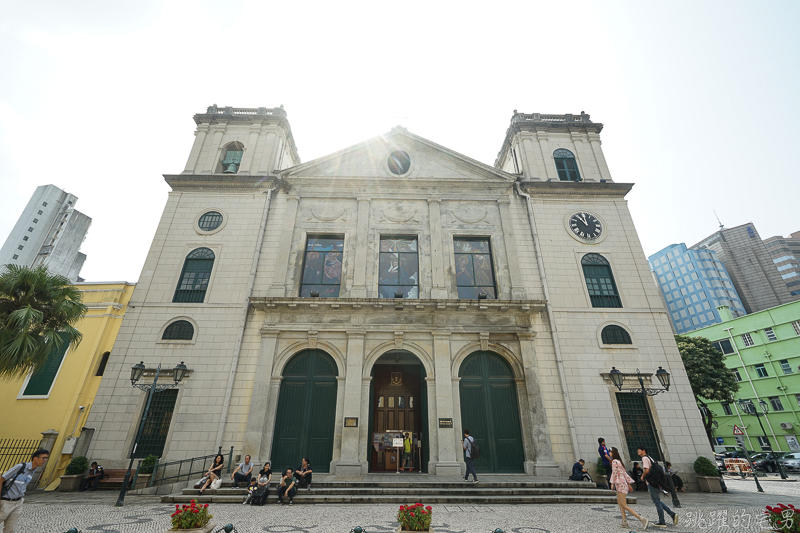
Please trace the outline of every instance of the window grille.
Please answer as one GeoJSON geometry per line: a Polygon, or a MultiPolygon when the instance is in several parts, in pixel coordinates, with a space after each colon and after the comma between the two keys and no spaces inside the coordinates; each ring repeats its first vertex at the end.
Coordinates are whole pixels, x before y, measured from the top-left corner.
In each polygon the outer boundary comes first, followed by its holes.
{"type": "Polygon", "coordinates": [[[781,360],[780,363],[782,369],[784,373],[785,374],[789,374],[793,373],[791,366],[788,361],[789,360],[781,360]]]}
{"type": "Polygon", "coordinates": [[[610,265],[604,257],[598,254],[587,254],[582,258],[581,262],[589,293],[592,307],[597,308],[621,308],[622,306],[610,265]]]}
{"type": "Polygon", "coordinates": [[[657,461],[661,461],[652,425],[646,409],[645,400],[642,395],[622,392],[617,392],[616,397],[628,451],[628,457],[637,457],[637,448],[641,446],[645,447],[649,455],[657,461]]]}
{"type": "Polygon", "coordinates": [[[185,320],[177,320],[167,326],[162,336],[162,340],[192,340],[194,335],[194,328],[192,324],[185,320]]]}
{"type": "Polygon", "coordinates": [[[750,334],[746,333],[741,335],[741,338],[746,348],[747,347],[754,346],[754,343],[750,334]]]}
{"type": "Polygon", "coordinates": [[[772,328],[765,328],[764,332],[769,342],[776,341],[777,337],[772,328]]]}
{"type": "Polygon", "coordinates": [[[617,325],[610,325],[603,328],[601,335],[602,344],[632,344],[632,340],[629,333],[623,328],[617,325]]]}
{"type": "Polygon", "coordinates": [[[214,252],[207,248],[198,248],[187,255],[179,283],[172,302],[189,303],[202,303],[206,293],[215,258],[214,252]]]}
{"type": "Polygon", "coordinates": [[[157,457],[162,457],[171,422],[178,393],[178,389],[170,389],[154,393],[147,415],[140,442],[135,454],[135,458],[144,458],[151,454],[157,457]]]}

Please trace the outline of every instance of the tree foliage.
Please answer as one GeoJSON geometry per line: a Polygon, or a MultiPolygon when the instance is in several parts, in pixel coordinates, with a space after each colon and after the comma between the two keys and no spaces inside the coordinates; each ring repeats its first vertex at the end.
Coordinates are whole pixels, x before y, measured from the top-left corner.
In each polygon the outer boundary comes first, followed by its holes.
{"type": "Polygon", "coordinates": [[[714,414],[707,406],[707,401],[730,401],[739,389],[739,384],[732,370],[726,367],[723,354],[713,346],[707,338],[676,335],[675,339],[685,367],[689,381],[702,415],[704,424],[710,443],[714,446],[711,430],[714,414]]]}
{"type": "Polygon", "coordinates": [[[60,350],[66,341],[75,349],[83,336],[74,326],[84,315],[87,308],[82,302],[81,294],[65,277],[50,275],[44,266],[32,268],[16,265],[5,265],[5,270],[0,276],[0,378],[7,380],[25,376],[31,371],[35,372],[42,368],[47,361],[51,350],[60,350]]]}

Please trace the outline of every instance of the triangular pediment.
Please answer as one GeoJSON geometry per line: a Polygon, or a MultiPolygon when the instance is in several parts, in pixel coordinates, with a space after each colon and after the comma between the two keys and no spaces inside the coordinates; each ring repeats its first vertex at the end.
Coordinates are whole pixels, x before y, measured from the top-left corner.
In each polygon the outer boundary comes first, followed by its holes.
{"type": "Polygon", "coordinates": [[[397,127],[387,133],[331,154],[279,172],[283,178],[321,177],[332,178],[358,178],[373,179],[378,178],[412,180],[443,180],[513,182],[517,177],[475,160],[408,132],[405,128],[397,127]],[[410,167],[407,172],[399,175],[392,172],[389,162],[390,155],[395,151],[406,152],[410,160],[410,167]]]}

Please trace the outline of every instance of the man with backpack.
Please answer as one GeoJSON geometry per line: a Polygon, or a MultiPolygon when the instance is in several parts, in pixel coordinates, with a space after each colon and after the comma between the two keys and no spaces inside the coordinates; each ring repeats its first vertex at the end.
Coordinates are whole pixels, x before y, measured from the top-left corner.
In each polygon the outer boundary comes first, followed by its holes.
{"type": "Polygon", "coordinates": [[[32,455],[30,462],[16,465],[3,474],[0,478],[2,485],[2,495],[0,501],[0,524],[3,524],[3,532],[8,533],[15,533],[18,520],[22,510],[22,506],[27,485],[31,482],[36,469],[43,466],[49,457],[49,451],[44,449],[38,449],[32,455]]]}
{"type": "Polygon", "coordinates": [[[478,483],[477,475],[474,468],[473,459],[477,459],[480,454],[480,450],[473,437],[471,437],[468,429],[464,429],[464,438],[462,441],[462,446],[465,451],[465,458],[466,468],[465,481],[468,481],[470,471],[473,476],[473,483],[478,483]]]}
{"type": "Polygon", "coordinates": [[[646,483],[651,499],[655,505],[658,515],[658,522],[651,525],[655,527],[666,528],[664,513],[666,512],[672,519],[674,525],[678,525],[678,515],[674,512],[665,504],[661,500],[661,490],[665,483],[665,476],[663,468],[653,459],[648,455],[646,447],[638,447],[637,454],[642,458],[643,468],[642,480],[646,483]]]}

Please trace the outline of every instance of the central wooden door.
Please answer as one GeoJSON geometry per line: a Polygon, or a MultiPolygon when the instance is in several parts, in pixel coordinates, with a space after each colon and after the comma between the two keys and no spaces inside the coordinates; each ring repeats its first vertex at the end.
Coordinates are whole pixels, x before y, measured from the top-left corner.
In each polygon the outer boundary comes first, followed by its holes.
{"type": "MultiPolygon", "coordinates": [[[[396,461],[402,461],[402,454],[394,455],[395,451],[391,447],[392,433],[410,432],[419,438],[423,430],[422,417],[421,387],[422,373],[420,365],[396,364],[376,364],[373,368],[372,420],[370,437],[371,457],[370,465],[372,471],[395,470],[397,466],[396,461]]],[[[419,456],[415,448],[414,470],[419,468],[419,456]]]]}
{"type": "Polygon", "coordinates": [[[325,352],[314,350],[307,350],[296,355],[288,362],[284,370],[278,403],[272,454],[272,469],[277,472],[289,468],[297,468],[302,457],[308,457],[315,472],[328,472],[332,458],[335,424],[335,414],[338,382],[336,377],[338,373],[335,361],[325,352]]]}

